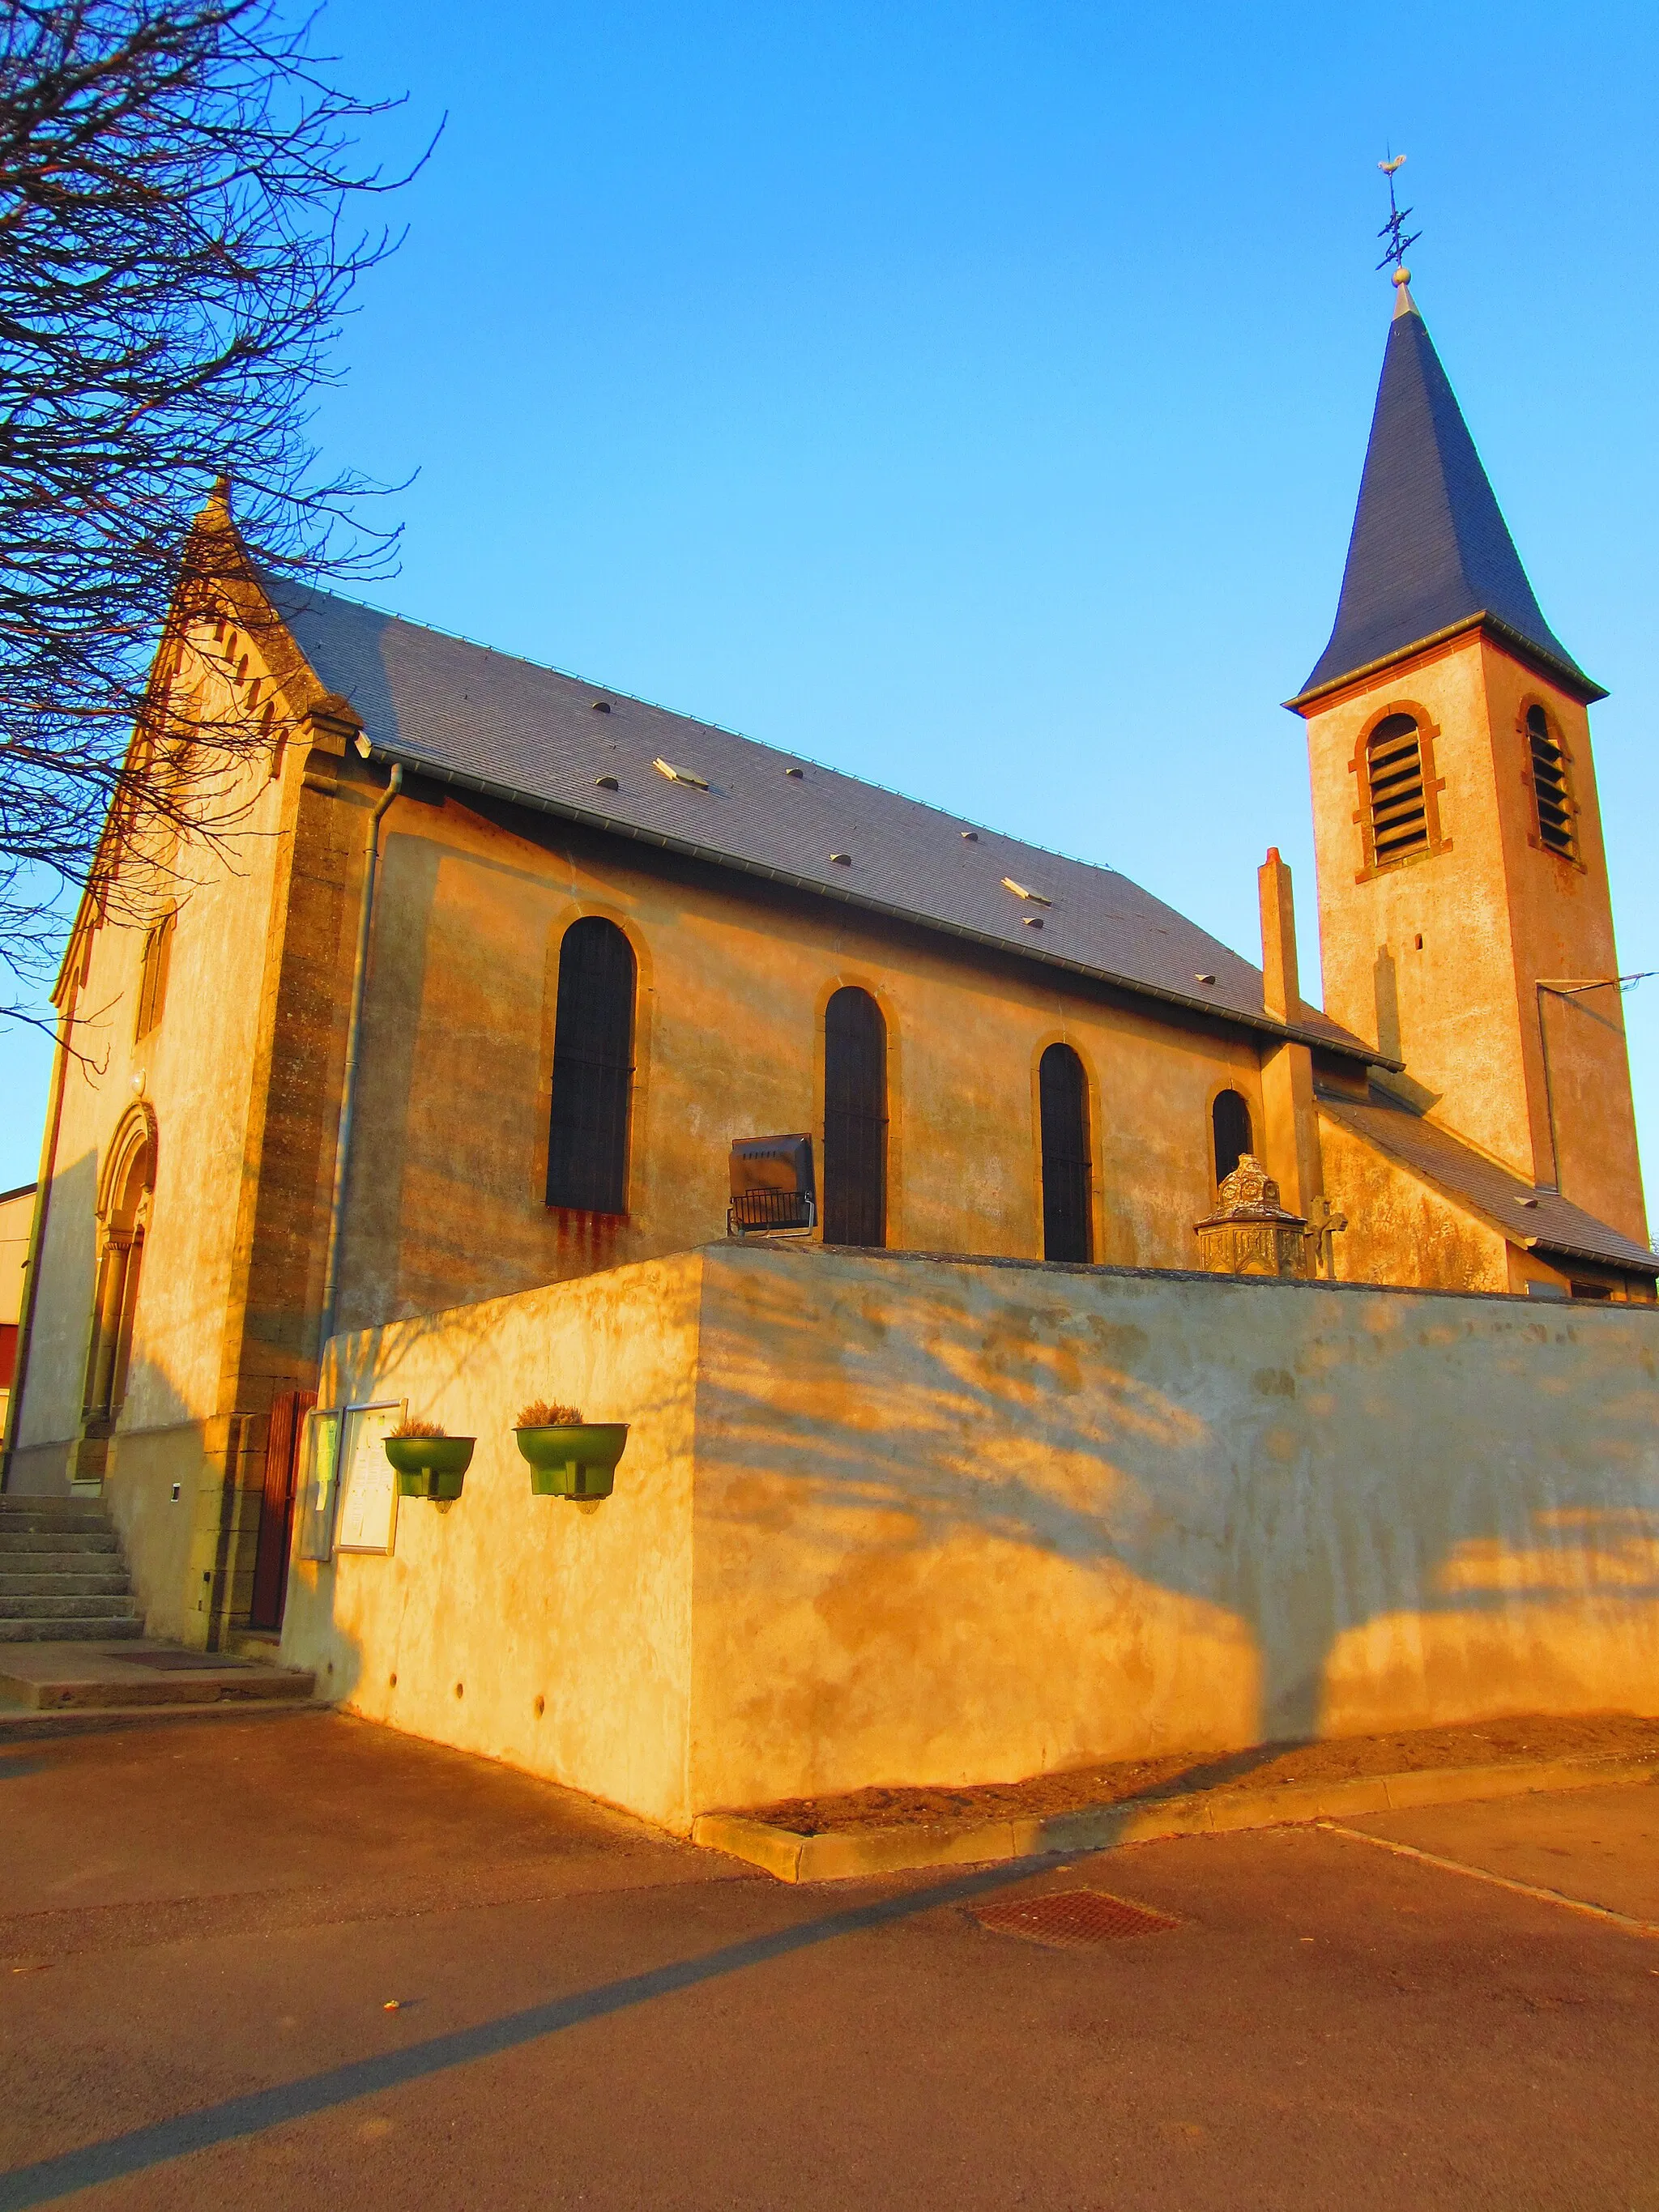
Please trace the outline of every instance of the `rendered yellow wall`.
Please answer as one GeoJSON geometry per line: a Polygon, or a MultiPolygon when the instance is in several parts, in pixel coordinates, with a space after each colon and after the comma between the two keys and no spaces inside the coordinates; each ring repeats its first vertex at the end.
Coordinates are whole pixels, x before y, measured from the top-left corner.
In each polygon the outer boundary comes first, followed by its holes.
{"type": "Polygon", "coordinates": [[[134,860],[114,881],[102,923],[91,928],[85,976],[78,984],[23,1401],[8,1485],[13,1493],[64,1489],[81,1420],[100,1224],[95,1211],[100,1178],[125,1121],[142,1100],[156,1121],[155,1184],[139,1285],[127,1390],[108,1449],[103,1486],[150,1631],[204,1642],[214,1606],[240,1339],[240,1287],[247,1261],[247,1200],[257,1182],[273,958],[281,933],[273,929],[305,763],[305,747],[292,743],[278,776],[254,760],[214,796],[217,811],[237,825],[228,856],[209,842],[184,848],[152,877],[134,860]],[[133,1036],[146,924],[164,901],[178,907],[161,1022],[142,1040],[133,1036]]]}
{"type": "MultiPolygon", "coordinates": [[[[1474,631],[1333,696],[1308,716],[1326,1012],[1334,1019],[1406,1064],[1406,1079],[1423,1109],[1532,1183],[1555,1182],[1535,985],[1540,981],[1613,976],[1618,965],[1586,711],[1474,631]],[[1367,728],[1391,712],[1411,712],[1431,736],[1441,850],[1362,878],[1361,782],[1352,763],[1367,728]],[[1543,703],[1567,747],[1577,812],[1580,865],[1542,850],[1536,840],[1524,714],[1531,702],[1543,703]]],[[[1551,1077],[1564,1193],[1594,1215],[1646,1242],[1632,1094],[1618,992],[1549,1003],[1551,1077]]]]}
{"type": "Polygon", "coordinates": [[[1348,1226],[1331,1240],[1335,1279],[1348,1283],[1385,1284],[1414,1280],[1425,1288],[1501,1292],[1512,1289],[1509,1243],[1498,1230],[1479,1219],[1449,1197],[1417,1178],[1330,1116],[1321,1115],[1320,1133],[1328,1196],[1348,1226]]]}
{"type": "Polygon", "coordinates": [[[541,1773],[681,1828],[690,1820],[686,1769],[691,1632],[691,1496],[702,1257],[688,1254],[334,1341],[324,1403],[406,1398],[410,1413],[478,1438],[461,1498],[445,1510],[422,1501],[400,1500],[393,1555],[343,1553],[327,1565],[293,1562],[283,1644],[286,1661],[316,1668],[321,1691],[364,1715],[541,1773]],[[518,1408],[536,1397],[576,1403],[592,1420],[628,1419],[632,1429],[612,1498],[587,1505],[534,1496],[511,1430],[518,1408]]]}
{"type": "Polygon", "coordinates": [[[1212,1209],[1209,1102],[1226,1083],[1245,1093],[1258,1131],[1265,1126],[1255,1042],[1119,1006],[1060,977],[672,860],[545,821],[493,822],[456,797],[399,799],[387,815],[340,1312],[349,1328],[682,1249],[724,1233],[732,1139],[797,1129],[813,1132],[821,1173],[823,1024],[830,993],[850,982],[876,995],[888,1024],[890,1084],[889,1245],[1038,1257],[1042,1245],[1035,1069],[1044,1047],[1064,1037],[1088,1067],[1097,1166],[1097,1256],[1109,1262],[1184,1267],[1195,1262],[1193,1224],[1212,1209]],[[626,1221],[549,1212],[544,1199],[559,942],[571,921],[592,913],[617,921],[634,944],[639,971],[631,1176],[626,1221]]]}
{"type": "Polygon", "coordinates": [[[1520,1305],[1507,1298],[719,1246],[357,1338],[343,1349],[356,1396],[392,1395],[481,1441],[465,1496],[448,1515],[405,1504],[394,1556],[297,1567],[284,1648],[377,1718],[544,1772],[681,1828],[696,1811],[864,1784],[984,1782],[1099,1759],[1540,1711],[1659,1710],[1659,1316],[1651,1309],[1520,1305]],[[614,1497],[587,1511],[531,1498],[507,1428],[523,1395],[570,1386],[590,1413],[634,1423],[614,1497]]]}

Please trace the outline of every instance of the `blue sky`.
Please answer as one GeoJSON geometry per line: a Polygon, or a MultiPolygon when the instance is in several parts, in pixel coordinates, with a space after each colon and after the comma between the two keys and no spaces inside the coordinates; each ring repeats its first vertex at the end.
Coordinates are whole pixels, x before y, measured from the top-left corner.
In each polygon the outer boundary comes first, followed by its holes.
{"type": "MultiPolygon", "coordinates": [[[[323,29],[355,86],[410,93],[394,148],[447,112],[441,148],[404,203],[409,242],[367,289],[317,425],[328,457],[393,479],[411,471],[402,571],[371,595],[397,611],[728,725],[1127,872],[1255,957],[1255,864],[1277,842],[1297,871],[1307,988],[1318,973],[1302,726],[1279,708],[1321,652],[1332,619],[1391,301],[1373,239],[1388,204],[1376,161],[1392,148],[1422,231],[1414,288],[1553,628],[1613,695],[1594,718],[1623,968],[1659,967],[1659,886],[1648,855],[1655,811],[1659,465],[1654,436],[1656,11],[1634,6],[1165,8],[779,5],[447,8],[335,0],[323,29]]],[[[0,1186],[33,1176],[46,1087],[44,1051],[16,1032],[0,1037],[0,1186]]],[[[1647,1164],[1659,1165],[1659,982],[1626,1000],[1647,1164]]]]}

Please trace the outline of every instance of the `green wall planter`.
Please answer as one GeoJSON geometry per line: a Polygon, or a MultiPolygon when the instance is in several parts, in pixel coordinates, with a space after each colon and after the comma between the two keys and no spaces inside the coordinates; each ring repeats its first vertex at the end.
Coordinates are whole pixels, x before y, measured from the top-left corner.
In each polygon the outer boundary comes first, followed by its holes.
{"type": "Polygon", "coordinates": [[[449,1503],[461,1496],[465,1474],[474,1452],[475,1437],[387,1437],[384,1441],[387,1458],[398,1474],[399,1496],[449,1503]]]}
{"type": "Polygon", "coordinates": [[[520,1428],[514,1431],[520,1452],[530,1466],[532,1494],[583,1500],[605,1497],[612,1492],[616,1468],[625,1449],[629,1431],[628,1424],[584,1424],[550,1427],[520,1428]]]}

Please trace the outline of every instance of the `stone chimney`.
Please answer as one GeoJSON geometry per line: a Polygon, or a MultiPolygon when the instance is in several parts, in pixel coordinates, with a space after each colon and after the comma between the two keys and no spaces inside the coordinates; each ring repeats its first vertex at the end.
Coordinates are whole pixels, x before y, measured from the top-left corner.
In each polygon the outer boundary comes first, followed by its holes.
{"type": "MultiPolygon", "coordinates": [[[[1307,1044],[1287,1040],[1264,1045],[1261,1061],[1262,1097],[1265,1119],[1263,1156],[1291,1212],[1305,1219],[1314,1212],[1323,1190],[1317,1111],[1313,1091],[1311,1054],[1307,1044]]],[[[1258,872],[1261,927],[1264,1010],[1271,1019],[1290,1025],[1299,1025],[1307,1016],[1300,996],[1291,872],[1274,847],[1258,872]]]]}
{"type": "Polygon", "coordinates": [[[1299,990],[1291,873],[1276,848],[1271,848],[1258,872],[1265,1011],[1273,1018],[1285,1023],[1299,1022],[1303,1012],[1299,990]]]}

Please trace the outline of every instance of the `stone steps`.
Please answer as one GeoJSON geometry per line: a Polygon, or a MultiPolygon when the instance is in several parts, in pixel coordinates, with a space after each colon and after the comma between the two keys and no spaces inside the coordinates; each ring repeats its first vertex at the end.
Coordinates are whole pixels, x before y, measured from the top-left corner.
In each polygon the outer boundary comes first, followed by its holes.
{"type": "MultiPolygon", "coordinates": [[[[0,1600],[52,1595],[107,1596],[129,1595],[128,1578],[116,1559],[103,1571],[91,1570],[77,1558],[64,1565],[46,1564],[57,1555],[47,1555],[39,1565],[32,1559],[26,1570],[17,1571],[0,1563],[0,1600]]],[[[94,1555],[107,1559],[108,1554],[94,1555]]]]}
{"type": "Polygon", "coordinates": [[[106,1523],[94,1530],[27,1530],[13,1528],[4,1514],[0,1512],[0,1560],[79,1559],[84,1557],[119,1557],[118,1539],[106,1523]]]}
{"type": "Polygon", "coordinates": [[[136,1637],[125,1643],[41,1641],[0,1653],[0,1698],[13,1706],[9,1714],[0,1708],[0,1728],[44,1715],[221,1711],[307,1705],[314,1693],[314,1675],[308,1670],[286,1668],[250,1658],[203,1652],[136,1637]]]}
{"type": "Polygon", "coordinates": [[[128,1620],[92,1619],[77,1615],[65,1618],[0,1620],[0,1645],[45,1642],[103,1642],[118,1638],[142,1638],[143,1625],[136,1616],[128,1620]]]}
{"type": "Polygon", "coordinates": [[[62,1590],[57,1587],[67,1578],[51,1577],[53,1587],[46,1591],[13,1596],[0,1596],[0,1621],[9,1620],[53,1620],[77,1617],[99,1621],[137,1617],[134,1600],[123,1576],[116,1593],[93,1595],[62,1590]]]}
{"type": "Polygon", "coordinates": [[[100,1501],[50,1498],[0,1498],[0,1644],[84,1642],[137,1638],[143,1632],[117,1536],[100,1501]]]}

